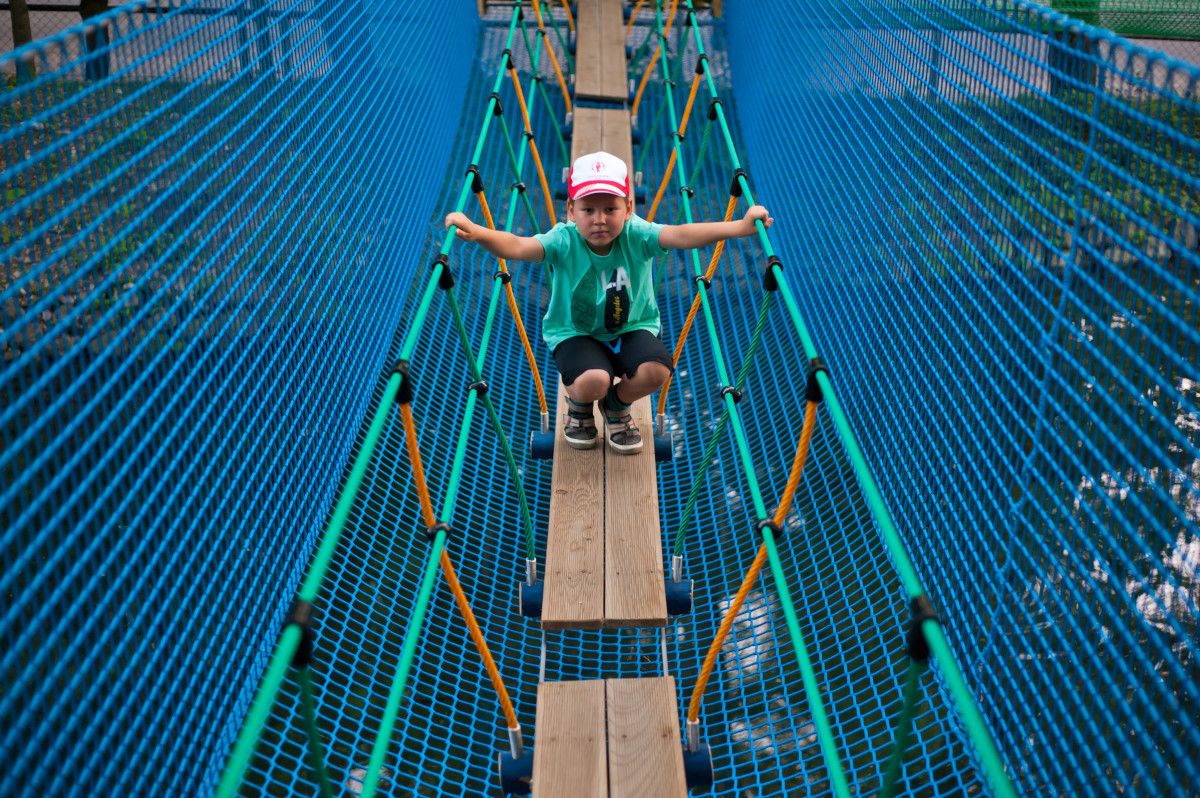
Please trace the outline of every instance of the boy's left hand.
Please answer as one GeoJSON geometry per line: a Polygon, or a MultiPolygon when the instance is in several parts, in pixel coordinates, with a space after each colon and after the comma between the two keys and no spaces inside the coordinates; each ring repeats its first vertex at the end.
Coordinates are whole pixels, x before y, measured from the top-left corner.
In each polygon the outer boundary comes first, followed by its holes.
{"type": "Polygon", "coordinates": [[[756,228],[754,222],[759,219],[763,222],[764,227],[769,228],[773,223],[773,219],[765,207],[760,205],[754,205],[747,210],[743,220],[749,227],[752,233],[756,228]]]}

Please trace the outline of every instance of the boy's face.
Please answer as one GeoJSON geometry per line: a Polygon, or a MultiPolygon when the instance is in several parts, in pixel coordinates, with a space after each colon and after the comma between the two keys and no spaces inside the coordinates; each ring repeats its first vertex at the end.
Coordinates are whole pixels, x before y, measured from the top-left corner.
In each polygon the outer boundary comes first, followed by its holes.
{"type": "Polygon", "coordinates": [[[600,254],[607,254],[613,242],[621,232],[625,222],[630,218],[632,210],[627,198],[609,194],[592,194],[568,203],[568,219],[575,222],[578,230],[592,250],[600,254]]]}

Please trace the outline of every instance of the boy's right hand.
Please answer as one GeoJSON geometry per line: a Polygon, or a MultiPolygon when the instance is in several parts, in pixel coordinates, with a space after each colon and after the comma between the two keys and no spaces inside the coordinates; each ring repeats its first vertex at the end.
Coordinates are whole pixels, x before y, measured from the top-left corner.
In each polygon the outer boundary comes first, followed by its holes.
{"type": "Polygon", "coordinates": [[[476,240],[477,236],[477,226],[464,214],[460,212],[452,212],[445,217],[444,224],[447,229],[453,225],[456,228],[455,233],[457,238],[468,241],[476,240]]]}

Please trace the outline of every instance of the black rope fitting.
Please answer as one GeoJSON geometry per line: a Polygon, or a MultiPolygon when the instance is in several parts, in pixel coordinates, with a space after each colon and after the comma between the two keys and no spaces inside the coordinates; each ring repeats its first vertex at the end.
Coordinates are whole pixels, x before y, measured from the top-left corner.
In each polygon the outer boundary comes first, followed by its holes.
{"type": "Polygon", "coordinates": [[[711,280],[703,275],[699,275],[694,278],[694,281],[698,286],[703,285],[705,289],[711,289],[711,280]]]}
{"type": "Polygon", "coordinates": [[[728,394],[732,395],[734,403],[736,404],[740,402],[743,396],[743,392],[735,387],[730,385],[728,385],[721,388],[721,396],[723,397],[728,394]]]}
{"type": "Polygon", "coordinates": [[[518,21],[523,21],[525,17],[523,7],[518,6],[518,13],[517,17],[518,21]]]}
{"type": "Polygon", "coordinates": [[[806,385],[806,401],[820,404],[823,400],[823,393],[816,375],[823,372],[828,376],[829,372],[828,369],[819,357],[814,357],[809,362],[808,373],[806,385]]]}
{"type": "Polygon", "coordinates": [[[438,280],[438,287],[444,290],[447,290],[454,287],[455,281],[449,267],[449,260],[447,255],[440,254],[431,264],[431,268],[436,267],[439,263],[443,267],[438,280]]]}
{"type": "Polygon", "coordinates": [[[748,182],[749,176],[745,169],[739,167],[734,171],[729,192],[732,197],[741,197],[743,193],[741,178],[745,178],[748,182]]]}
{"type": "Polygon", "coordinates": [[[526,183],[518,181],[513,183],[510,187],[510,189],[515,189],[519,194],[524,193],[527,189],[526,183]]]}
{"type": "Polygon", "coordinates": [[[762,284],[765,291],[772,292],[778,290],[778,282],[775,273],[775,266],[782,268],[782,263],[778,257],[773,255],[768,258],[765,271],[764,269],[762,284]]]}
{"type": "Polygon", "coordinates": [[[510,272],[498,270],[493,275],[494,279],[499,279],[503,285],[507,285],[511,283],[512,279],[512,275],[510,272]]]}
{"type": "Polygon", "coordinates": [[[395,397],[395,401],[402,405],[411,404],[413,400],[414,396],[413,382],[409,373],[409,362],[404,360],[399,360],[393,367],[392,374],[400,374],[400,381],[397,387],[395,397]]]}
{"type": "Polygon", "coordinates": [[[707,118],[711,121],[716,121],[718,117],[717,108],[721,103],[720,98],[713,98],[710,103],[707,115],[707,118]]]}
{"type": "Polygon", "coordinates": [[[920,662],[925,662],[929,659],[930,651],[922,631],[922,626],[925,620],[933,620],[940,623],[940,619],[928,595],[923,594],[910,600],[911,622],[907,638],[907,651],[911,659],[920,662]]]}
{"type": "Polygon", "coordinates": [[[515,71],[515,66],[510,48],[506,48],[502,54],[506,61],[506,69],[515,71]]]}
{"type": "Polygon", "coordinates": [[[489,98],[495,101],[493,108],[494,115],[501,116],[503,112],[500,96],[499,96],[498,92],[492,92],[489,98]]]}
{"type": "Polygon", "coordinates": [[[284,628],[293,625],[298,626],[301,632],[300,643],[292,658],[292,666],[296,668],[304,668],[310,665],[314,651],[315,636],[311,628],[311,622],[315,607],[309,602],[298,599],[294,602],[284,624],[284,628]]]}
{"type": "Polygon", "coordinates": [[[447,523],[439,521],[426,528],[426,538],[431,542],[435,540],[438,532],[443,530],[446,534],[448,540],[453,534],[453,528],[447,523]]]}
{"type": "Polygon", "coordinates": [[[690,199],[694,198],[695,194],[694,189],[689,186],[681,186],[679,190],[682,195],[686,195],[690,199]]]}
{"type": "Polygon", "coordinates": [[[484,192],[484,186],[481,175],[481,172],[477,164],[471,164],[465,174],[472,175],[471,189],[472,193],[478,194],[484,192]]]}
{"type": "Polygon", "coordinates": [[[755,524],[755,530],[761,538],[763,529],[770,529],[773,533],[774,537],[777,543],[783,536],[783,531],[780,525],[776,523],[771,517],[758,520],[755,524]]]}
{"type": "Polygon", "coordinates": [[[523,135],[528,141],[533,142],[534,140],[534,134],[530,131],[526,131],[523,135]]]}
{"type": "Polygon", "coordinates": [[[481,396],[487,393],[488,390],[488,386],[485,380],[479,380],[471,383],[468,387],[468,391],[476,391],[481,396]]]}
{"type": "Polygon", "coordinates": [[[679,143],[683,143],[685,139],[685,133],[677,130],[673,134],[676,138],[679,143]]]}
{"type": "Polygon", "coordinates": [[[705,68],[708,58],[706,54],[701,54],[698,59],[695,69],[696,74],[701,75],[705,74],[705,68]]]}

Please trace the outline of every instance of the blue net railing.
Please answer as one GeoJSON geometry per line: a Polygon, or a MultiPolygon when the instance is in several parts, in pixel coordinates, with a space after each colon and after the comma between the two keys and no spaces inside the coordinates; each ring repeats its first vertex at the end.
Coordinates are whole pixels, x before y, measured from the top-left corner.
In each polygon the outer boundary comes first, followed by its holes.
{"type": "Polygon", "coordinates": [[[3,342],[0,498],[3,614],[0,618],[0,710],[5,794],[68,794],[82,786],[95,795],[203,793],[216,782],[329,507],[400,314],[452,145],[464,86],[474,55],[475,8],[410,5],[384,12],[376,3],[271,2],[133,5],[5,58],[6,74],[21,62],[32,80],[7,84],[0,98],[3,209],[0,213],[0,338],[3,342]],[[99,28],[111,45],[89,50],[87,36],[99,28]]]}
{"type": "Polygon", "coordinates": [[[791,224],[781,246],[794,267],[798,292],[892,512],[937,604],[1018,788],[1030,794],[1128,790],[1183,794],[1195,788],[1200,760],[1197,567],[1200,563],[1200,255],[1200,72],[1030,5],[994,3],[767,3],[756,3],[753,20],[734,4],[727,23],[735,89],[756,163],[760,189],[791,224]],[[790,80],[759,80],[786,68],[778,52],[796,56],[790,80]]]}
{"type": "MultiPolygon", "coordinates": [[[[499,90],[508,126],[472,155],[512,13],[497,8],[477,30],[475,4],[246,3],[129,8],[102,18],[105,47],[81,29],[15,54],[28,70],[0,99],[3,176],[3,543],[3,745],[6,794],[213,792],[341,483],[401,348],[469,163],[478,163],[496,217],[523,233],[550,226],[542,202],[527,206],[508,186],[520,178],[539,199],[531,168],[511,174],[522,126],[511,86],[499,90]]],[[[1032,6],[993,3],[758,3],[698,19],[712,76],[757,196],[779,221],[770,233],[835,386],[1018,792],[1186,792],[1197,780],[1197,587],[1200,457],[1197,72],[1032,6]]],[[[781,557],[851,793],[877,792],[903,705],[907,600],[847,448],[824,405],[781,557]]],[[[399,417],[388,416],[320,592],[312,675],[328,771],[337,795],[361,791],[429,556],[399,417]]],[[[437,293],[411,361],[418,431],[435,506],[456,493],[450,553],[532,745],[541,635],[514,607],[526,555],[521,516],[501,444],[477,408],[461,473],[450,473],[471,379],[444,292],[437,293]]],[[[833,787],[774,588],[766,580],[739,615],[702,706],[721,795],[827,794],[833,787]]],[[[503,718],[449,593],[439,587],[430,606],[380,782],[385,794],[496,794],[495,755],[506,748],[503,718]]],[[[751,495],[732,439],[720,441],[685,537],[685,567],[697,583],[696,610],[668,628],[668,661],[686,707],[707,646],[757,549],[751,495]]],[[[534,516],[536,552],[544,553],[550,469],[519,450],[539,417],[522,348],[509,318],[486,322],[496,263],[477,247],[457,244],[449,257],[470,343],[477,354],[488,335],[484,371],[534,516]]],[[[784,311],[773,308],[739,410],[764,500],[778,502],[799,434],[805,360],[784,311]]],[[[722,405],[713,349],[697,332],[685,348],[667,408],[676,460],[658,470],[664,550],[668,552],[722,405]]],[[[989,788],[938,667],[922,683],[899,794],[972,794],[989,788]]],[[[317,793],[296,681],[285,680],[240,787],[243,795],[317,793]]],[[[547,638],[546,679],[658,675],[659,636],[628,630],[562,633],[547,638]]],[[[716,326],[728,367],[746,359],[762,296],[763,250],[750,239],[732,244],[712,286],[716,326]]],[[[686,140],[695,218],[721,218],[733,166],[703,97],[686,140]]],[[[563,104],[550,70],[517,44],[512,54],[528,93],[535,136],[553,187],[561,189],[563,104]]],[[[672,148],[659,74],[639,111],[637,162],[653,192],[672,148]]],[[[697,287],[682,253],[659,264],[665,337],[675,340],[697,287]]],[[[680,15],[669,46],[675,106],[682,109],[698,54],[680,15]]],[[[534,332],[546,298],[539,268],[512,264],[519,309],[534,332]]],[[[631,77],[649,60],[654,28],[647,16],[633,28],[631,77]]],[[[682,218],[680,193],[669,190],[658,220],[682,218]]],[[[534,344],[547,391],[557,379],[543,346],[534,344]]]]}

